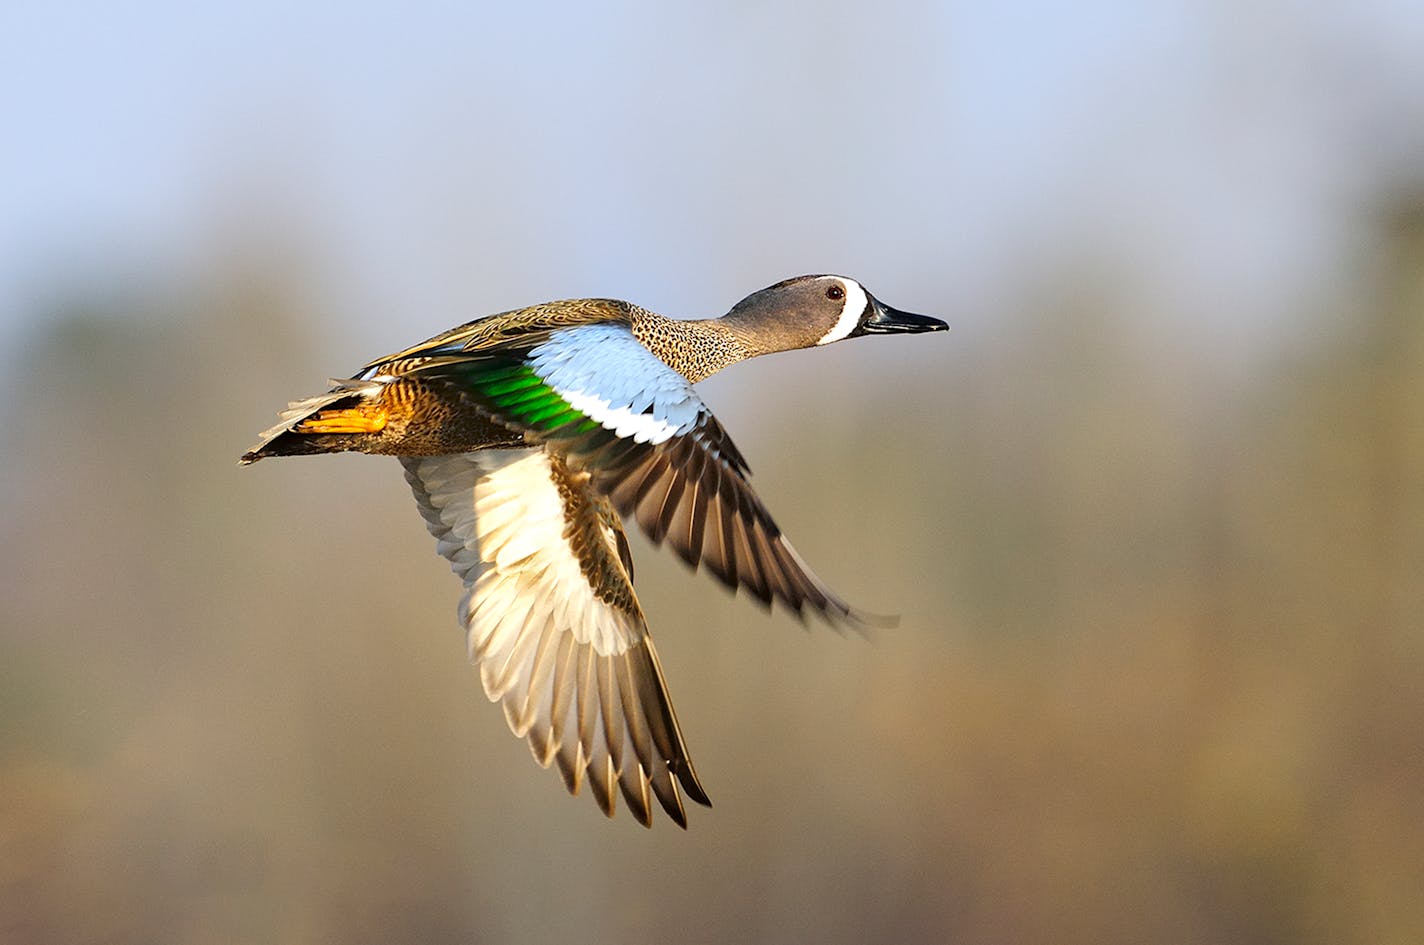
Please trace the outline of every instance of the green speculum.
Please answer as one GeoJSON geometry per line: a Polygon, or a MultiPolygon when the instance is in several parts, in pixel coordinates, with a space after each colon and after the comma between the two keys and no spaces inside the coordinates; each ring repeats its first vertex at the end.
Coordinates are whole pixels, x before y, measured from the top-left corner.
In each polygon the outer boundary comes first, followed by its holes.
{"type": "Polygon", "coordinates": [[[466,370],[471,386],[487,397],[498,410],[512,420],[544,432],[551,432],[581,420],[576,432],[581,433],[596,429],[599,424],[571,406],[561,395],[547,385],[528,365],[493,362],[472,362],[466,370]]]}

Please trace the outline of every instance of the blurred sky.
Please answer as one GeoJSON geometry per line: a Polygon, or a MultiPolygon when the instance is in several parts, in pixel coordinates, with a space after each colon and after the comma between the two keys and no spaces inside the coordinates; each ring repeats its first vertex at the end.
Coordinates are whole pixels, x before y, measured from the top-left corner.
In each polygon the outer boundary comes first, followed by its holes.
{"type": "Polygon", "coordinates": [[[848,271],[903,308],[939,307],[959,327],[999,319],[1022,303],[1022,273],[1033,266],[1131,270],[1150,306],[1140,313],[1190,335],[1207,325],[1218,354],[1248,352],[1271,339],[1350,262],[1358,215],[1380,191],[1424,177],[1424,8],[1411,2],[1211,3],[568,4],[290,4],[259,1],[242,4],[13,2],[0,11],[0,345],[15,346],[19,328],[57,309],[74,274],[116,282],[202,267],[240,243],[295,257],[322,288],[317,308],[352,335],[349,355],[359,360],[471,316],[556,296],[614,294],[680,315],[715,314],[754,288],[801,271],[848,271]]]}

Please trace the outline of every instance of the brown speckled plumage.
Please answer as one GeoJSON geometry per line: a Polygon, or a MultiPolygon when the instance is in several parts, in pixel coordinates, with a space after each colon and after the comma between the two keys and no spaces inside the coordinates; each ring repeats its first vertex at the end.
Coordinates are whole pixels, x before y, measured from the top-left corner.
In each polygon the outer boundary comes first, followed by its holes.
{"type": "Polygon", "coordinates": [[[620,300],[591,298],[549,302],[479,318],[436,335],[419,344],[367,364],[367,368],[379,367],[383,369],[407,359],[419,361],[420,355],[434,348],[445,347],[458,343],[467,351],[484,350],[561,328],[606,321],[628,323],[636,306],[620,300]]]}
{"type": "Polygon", "coordinates": [[[671,319],[633,306],[631,313],[631,329],[635,337],[656,356],[694,384],[749,356],[746,347],[720,319],[687,321],[671,319]]]}

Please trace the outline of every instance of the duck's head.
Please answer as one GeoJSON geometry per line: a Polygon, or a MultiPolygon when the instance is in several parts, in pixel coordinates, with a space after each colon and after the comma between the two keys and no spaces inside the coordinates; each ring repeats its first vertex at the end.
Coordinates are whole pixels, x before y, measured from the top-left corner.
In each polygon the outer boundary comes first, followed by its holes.
{"type": "Polygon", "coordinates": [[[898,310],[882,303],[854,279],[837,275],[807,275],[789,279],[749,295],[730,310],[725,319],[741,340],[759,354],[822,345],[867,334],[912,333],[948,330],[948,325],[939,319],[898,310]]]}

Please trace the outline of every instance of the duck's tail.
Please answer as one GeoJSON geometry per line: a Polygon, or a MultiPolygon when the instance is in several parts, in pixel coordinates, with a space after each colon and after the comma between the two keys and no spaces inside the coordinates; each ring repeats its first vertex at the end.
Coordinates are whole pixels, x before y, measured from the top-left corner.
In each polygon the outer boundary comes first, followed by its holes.
{"type": "Polygon", "coordinates": [[[331,379],[332,389],[327,393],[292,403],[280,413],[280,422],[261,434],[257,443],[240,457],[239,464],[247,465],[270,456],[303,455],[346,451],[359,448],[360,439],[383,429],[384,414],[359,408],[384,386],[378,381],[351,379],[331,379]]]}

